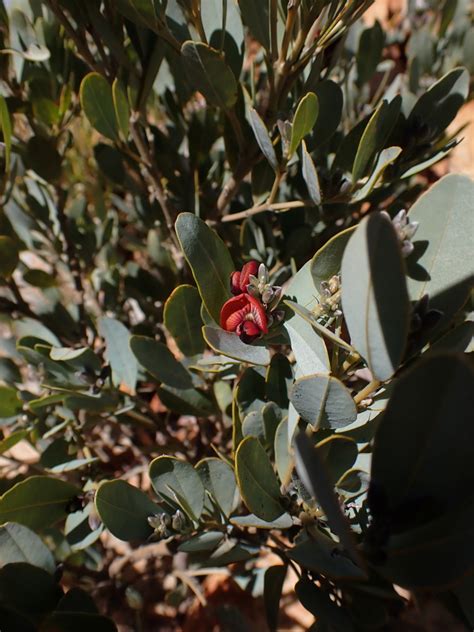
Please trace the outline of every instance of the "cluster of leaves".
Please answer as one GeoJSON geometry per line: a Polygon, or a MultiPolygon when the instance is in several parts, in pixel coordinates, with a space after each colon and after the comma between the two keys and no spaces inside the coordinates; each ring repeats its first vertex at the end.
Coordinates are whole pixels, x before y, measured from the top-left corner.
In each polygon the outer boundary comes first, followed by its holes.
{"type": "MultiPolygon", "coordinates": [[[[64,562],[69,577],[104,568],[104,531],[137,545],[150,540],[165,541],[169,551],[186,553],[190,571],[232,564],[240,584],[262,590],[270,629],[277,629],[281,590],[289,567],[298,574],[297,597],[317,619],[317,630],[384,629],[407,604],[393,586],[434,592],[459,620],[473,627],[472,582],[464,577],[474,568],[470,472],[473,394],[472,319],[468,302],[474,274],[471,254],[474,184],[465,176],[448,175],[423,194],[430,171],[458,142],[449,127],[469,94],[473,55],[473,35],[468,3],[445,1],[441,11],[426,7],[389,31],[359,20],[371,1],[146,0],[34,2],[7,12],[0,1],[1,75],[0,122],[3,137],[0,226],[0,323],[5,329],[0,356],[0,454],[7,453],[0,506],[0,623],[3,630],[115,629],[78,588],[63,595],[55,563],[64,562]],[[270,287],[283,287],[284,318],[251,345],[219,326],[222,307],[231,297],[231,275],[250,259],[267,266],[270,287]],[[27,440],[39,454],[38,461],[20,471],[10,449],[27,440]],[[155,497],[121,479],[133,467],[148,472],[155,497]],[[262,572],[255,560],[270,547],[283,562],[262,572]],[[183,436],[182,425],[196,428],[194,438],[183,436]]],[[[140,611],[140,598],[127,602],[140,611]]],[[[185,609],[186,589],[178,593],[185,609]]]]}

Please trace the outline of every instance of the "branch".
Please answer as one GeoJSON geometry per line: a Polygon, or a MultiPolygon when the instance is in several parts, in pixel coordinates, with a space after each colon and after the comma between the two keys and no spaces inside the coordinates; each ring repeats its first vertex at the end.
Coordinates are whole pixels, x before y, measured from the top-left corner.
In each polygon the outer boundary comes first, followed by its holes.
{"type": "Polygon", "coordinates": [[[266,202],[266,203],[254,206],[244,211],[225,216],[220,220],[223,222],[229,222],[236,221],[250,217],[266,211],[281,211],[294,208],[301,208],[315,205],[310,201],[289,201],[291,202],[273,203],[266,202]]]}

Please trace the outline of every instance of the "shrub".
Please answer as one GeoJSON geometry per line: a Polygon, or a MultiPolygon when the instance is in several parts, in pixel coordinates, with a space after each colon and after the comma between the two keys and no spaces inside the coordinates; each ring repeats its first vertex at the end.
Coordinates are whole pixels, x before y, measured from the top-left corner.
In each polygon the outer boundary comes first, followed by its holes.
{"type": "Polygon", "coordinates": [[[289,570],[297,575],[296,596],[316,618],[315,631],[395,630],[410,609],[407,594],[422,605],[426,595],[461,625],[473,626],[471,571],[474,567],[471,488],[473,384],[471,307],[473,182],[464,175],[448,175],[438,181],[432,168],[459,143],[451,125],[469,94],[473,58],[473,29],[467,2],[412,9],[405,20],[366,27],[361,19],[371,1],[123,0],[115,2],[34,0],[20,9],[0,7],[2,41],[0,119],[3,134],[0,227],[0,312],[2,316],[0,410],[4,475],[0,503],[0,626],[2,630],[114,630],[116,624],[98,613],[89,591],[109,614],[128,608],[119,618],[149,630],[148,599],[168,600],[184,618],[199,575],[227,565],[241,585],[263,596],[269,629],[277,629],[283,584],[289,570]],[[139,549],[151,541],[163,543],[157,576],[127,587],[110,579],[111,550],[109,533],[139,549]],[[17,460],[13,447],[26,440],[37,452],[37,460],[17,460]],[[270,550],[282,561],[262,569],[257,561],[270,550]],[[167,573],[176,581],[167,593],[162,584],[167,573]]]}

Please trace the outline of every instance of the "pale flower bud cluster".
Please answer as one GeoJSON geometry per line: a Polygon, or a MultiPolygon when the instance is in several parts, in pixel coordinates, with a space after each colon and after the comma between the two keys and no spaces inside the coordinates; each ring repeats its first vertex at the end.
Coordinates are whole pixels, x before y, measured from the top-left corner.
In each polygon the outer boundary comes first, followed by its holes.
{"type": "Polygon", "coordinates": [[[333,276],[328,280],[321,282],[320,287],[320,302],[318,306],[318,311],[320,316],[333,316],[338,317],[342,315],[341,306],[341,276],[338,274],[333,276]]]}
{"type": "Polygon", "coordinates": [[[188,522],[183,512],[178,509],[171,517],[169,514],[163,513],[148,517],[148,522],[155,532],[154,535],[160,539],[165,539],[170,537],[176,533],[182,533],[188,530],[188,522]]]}
{"type": "Polygon", "coordinates": [[[260,264],[257,277],[251,274],[249,277],[249,283],[247,287],[247,290],[250,295],[256,298],[260,299],[265,308],[268,312],[272,312],[277,306],[280,301],[282,294],[282,288],[279,286],[272,286],[269,282],[269,274],[265,264],[260,264]]]}
{"type": "MultiPolygon", "coordinates": [[[[406,210],[402,209],[391,221],[395,229],[401,245],[401,249],[403,257],[408,257],[413,252],[414,248],[412,241],[411,241],[415,234],[419,225],[417,221],[410,222],[407,215],[406,210]]],[[[383,212],[387,215],[389,214],[383,212]]]]}

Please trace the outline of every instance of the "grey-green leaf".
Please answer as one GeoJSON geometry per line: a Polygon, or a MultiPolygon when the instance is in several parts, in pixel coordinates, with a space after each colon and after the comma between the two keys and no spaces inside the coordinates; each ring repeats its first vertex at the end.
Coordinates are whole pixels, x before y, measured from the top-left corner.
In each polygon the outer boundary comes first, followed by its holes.
{"type": "Polygon", "coordinates": [[[389,218],[377,212],[362,220],[346,247],[342,263],[342,305],[352,344],[367,362],[374,377],[382,381],[390,378],[399,366],[404,354],[408,333],[410,308],[402,259],[398,238],[389,218]]]}
{"type": "Polygon", "coordinates": [[[192,272],[205,307],[216,323],[219,323],[221,307],[230,296],[230,276],[235,268],[228,250],[218,235],[206,225],[207,224],[192,213],[181,213],[178,217],[176,223],[176,230],[183,252],[192,272]]]}
{"type": "Polygon", "coordinates": [[[234,74],[222,55],[216,50],[201,42],[185,41],[181,49],[182,56],[192,87],[203,94],[210,105],[226,109],[230,108],[236,103],[238,87],[234,74]]]}
{"type": "Polygon", "coordinates": [[[119,321],[115,319],[107,317],[101,317],[98,326],[100,335],[105,339],[106,347],[105,355],[111,367],[114,382],[118,387],[122,382],[134,393],[137,379],[138,367],[137,361],[129,346],[130,334],[127,328],[119,321]]]}
{"type": "Polygon", "coordinates": [[[316,206],[321,203],[321,193],[317,171],[311,156],[308,151],[304,139],[302,142],[302,174],[306,184],[310,198],[316,206]]]}
{"type": "Polygon", "coordinates": [[[55,565],[54,558],[51,552],[38,535],[23,525],[13,522],[8,522],[0,527],[0,565],[23,562],[42,568],[48,572],[53,573],[55,569],[55,565]]]}
{"type": "Polygon", "coordinates": [[[206,326],[202,329],[204,338],[210,347],[216,352],[237,360],[251,364],[265,366],[269,364],[271,359],[269,351],[265,347],[252,344],[252,345],[243,343],[237,334],[225,331],[216,327],[206,326]]]}
{"type": "Polygon", "coordinates": [[[147,370],[151,375],[161,382],[175,388],[182,389],[187,389],[193,387],[191,375],[177,359],[173,355],[166,345],[155,340],[144,336],[132,336],[130,339],[130,347],[135,357],[141,366],[147,370]]]}
{"type": "Polygon", "coordinates": [[[193,356],[203,352],[205,344],[202,334],[201,306],[202,302],[198,291],[195,287],[188,285],[179,285],[172,293],[165,303],[164,312],[164,324],[175,340],[181,352],[186,356],[193,356]]]}
{"type": "Polygon", "coordinates": [[[262,152],[275,172],[278,170],[278,161],[274,147],[269,133],[265,124],[257,112],[254,108],[250,108],[249,111],[251,125],[258,144],[262,152]]]}
{"type": "Polygon", "coordinates": [[[201,515],[204,505],[205,489],[200,477],[192,465],[185,461],[169,456],[160,456],[152,461],[150,465],[149,472],[150,478],[154,489],[158,496],[166,501],[170,499],[180,505],[185,512],[193,520],[198,520],[201,515]]]}
{"type": "Polygon", "coordinates": [[[354,183],[368,174],[372,166],[376,153],[384,148],[384,144],[393,128],[399,116],[402,101],[400,96],[396,96],[390,103],[384,100],[376,110],[369,120],[360,139],[352,170],[352,175],[354,183]]]}
{"type": "Polygon", "coordinates": [[[103,481],[97,489],[95,500],[95,506],[100,517],[107,529],[117,538],[127,541],[144,541],[154,532],[148,522],[148,518],[162,512],[158,506],[150,500],[146,494],[139,489],[121,480],[103,481]]]}
{"type": "Polygon", "coordinates": [[[319,108],[317,95],[312,92],[308,92],[301,100],[298,106],[293,120],[290,144],[288,153],[288,157],[292,156],[305,136],[310,133],[314,126],[318,117],[319,108]]]}
{"type": "Polygon", "coordinates": [[[309,375],[296,380],[291,391],[290,400],[301,417],[315,428],[341,428],[355,421],[357,414],[357,410],[350,393],[343,383],[333,377],[326,375],[309,375]]]}
{"type": "Polygon", "coordinates": [[[240,444],[237,450],[235,458],[237,480],[242,497],[249,510],[264,521],[271,522],[283,514],[284,510],[280,503],[280,492],[277,479],[268,456],[259,441],[254,437],[247,437],[240,444]]]}
{"type": "Polygon", "coordinates": [[[411,299],[416,301],[428,293],[430,300],[430,307],[441,310],[444,315],[443,322],[447,322],[464,305],[474,281],[474,260],[472,254],[474,223],[474,182],[467,176],[453,174],[444,177],[419,198],[411,208],[409,216],[410,220],[419,222],[419,227],[413,241],[415,248],[407,261],[408,275],[408,288],[411,299]]]}
{"type": "Polygon", "coordinates": [[[81,83],[80,94],[81,105],[87,118],[93,127],[99,132],[111,140],[118,140],[118,127],[111,87],[107,80],[99,74],[94,72],[87,75],[81,83]]]}
{"type": "Polygon", "coordinates": [[[15,485],[0,497],[0,523],[9,522],[17,522],[32,529],[40,529],[51,525],[67,516],[69,502],[75,498],[80,492],[78,488],[62,480],[45,476],[32,476],[15,485]]]}

